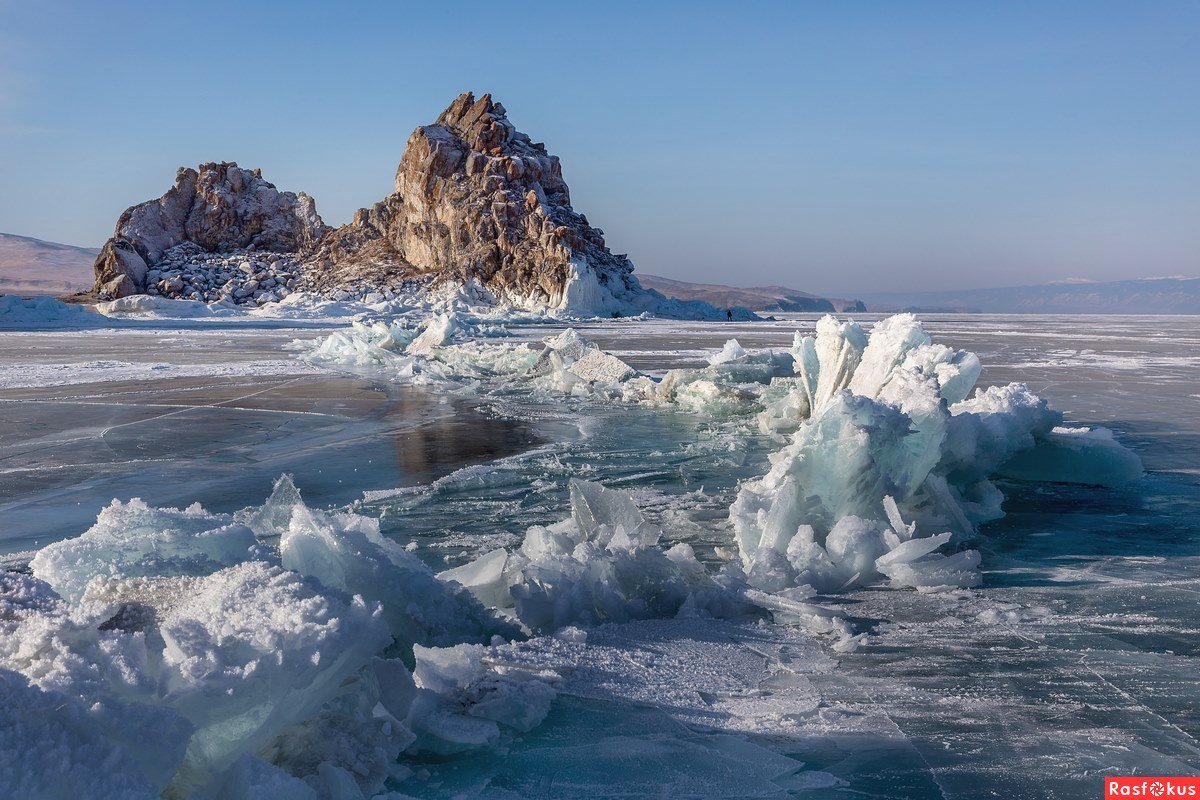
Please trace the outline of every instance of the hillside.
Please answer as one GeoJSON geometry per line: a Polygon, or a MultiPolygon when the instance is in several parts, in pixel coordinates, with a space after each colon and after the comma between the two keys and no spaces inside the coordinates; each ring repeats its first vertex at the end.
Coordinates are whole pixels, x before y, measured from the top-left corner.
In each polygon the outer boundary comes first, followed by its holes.
{"type": "Polygon", "coordinates": [[[638,277],[642,286],[656,290],[667,296],[685,300],[700,300],[721,308],[743,307],[755,311],[778,312],[841,312],[866,310],[861,301],[821,297],[782,286],[736,287],[718,284],[708,284],[694,283],[639,273],[638,277]]]}
{"type": "Polygon", "coordinates": [[[99,251],[94,248],[85,248],[43,241],[38,239],[0,232],[0,294],[45,295],[58,295],[87,289],[93,282],[93,263],[99,251]]]}

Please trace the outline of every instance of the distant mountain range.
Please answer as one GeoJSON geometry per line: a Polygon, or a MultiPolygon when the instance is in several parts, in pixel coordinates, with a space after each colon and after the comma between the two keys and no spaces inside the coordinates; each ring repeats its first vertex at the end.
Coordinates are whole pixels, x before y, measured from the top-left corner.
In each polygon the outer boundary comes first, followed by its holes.
{"type": "Polygon", "coordinates": [[[93,264],[99,252],[98,248],[85,248],[49,242],[29,237],[0,233],[0,293],[30,295],[56,295],[84,290],[91,286],[94,280],[93,264]]]}
{"type": "Polygon", "coordinates": [[[869,293],[862,297],[872,311],[906,310],[931,312],[944,311],[1005,313],[1129,314],[1200,314],[1200,278],[1166,277],[1100,282],[1082,280],[1029,286],[956,291],[869,293]]]}
{"type": "Polygon", "coordinates": [[[822,297],[781,286],[746,287],[742,288],[718,284],[702,284],[637,273],[638,280],[644,287],[654,289],[669,297],[674,297],[683,300],[700,300],[721,308],[743,307],[753,311],[778,312],[831,312],[866,311],[862,301],[822,297]]]}

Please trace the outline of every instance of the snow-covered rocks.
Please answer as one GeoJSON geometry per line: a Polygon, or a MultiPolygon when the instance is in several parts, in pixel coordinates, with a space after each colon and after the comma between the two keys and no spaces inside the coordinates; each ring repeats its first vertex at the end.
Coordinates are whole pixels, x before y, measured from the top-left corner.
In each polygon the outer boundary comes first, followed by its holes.
{"type": "Polygon", "coordinates": [[[296,290],[302,272],[299,260],[294,254],[258,251],[254,252],[210,253],[191,242],[185,242],[166,251],[158,262],[145,273],[145,290],[147,294],[179,299],[258,306],[281,300],[296,290]]]}
{"type": "MultiPolygon", "coordinates": [[[[103,299],[114,299],[146,291],[165,256],[177,245],[189,244],[199,251],[217,253],[245,250],[296,253],[312,247],[328,230],[317,213],[311,196],[279,191],[262,177],[260,171],[240,169],[235,163],[203,163],[198,169],[180,168],[174,186],[162,197],[127,209],[119,219],[113,237],[105,244],[95,263],[96,291],[103,299]]],[[[190,284],[180,274],[165,280],[170,297],[190,284]]]]}
{"type": "Polygon", "coordinates": [[[573,209],[558,158],[512,125],[502,104],[464,92],[431,124],[417,128],[409,138],[395,176],[395,192],[367,209],[359,209],[352,222],[332,231],[323,223],[310,196],[279,191],[259,173],[224,162],[179,169],[174,186],[161,197],[127,209],[96,260],[94,293],[104,301],[146,292],[173,298],[261,305],[298,289],[341,302],[401,293],[403,283],[418,283],[430,294],[459,291],[474,295],[474,301],[496,307],[583,317],[634,316],[647,313],[695,319],[754,318],[746,309],[717,309],[704,302],[671,300],[638,284],[627,256],[610,252],[602,231],[573,209]]]}
{"type": "MultiPolygon", "coordinates": [[[[368,272],[424,274],[459,283],[478,280],[498,303],[517,308],[552,308],[579,315],[639,314],[667,301],[659,294],[644,291],[633,276],[629,259],[608,251],[601,231],[573,209],[558,158],[512,126],[504,107],[487,94],[478,97],[464,92],[432,124],[417,128],[408,140],[396,174],[395,193],[355,215],[355,220],[328,235],[313,255],[314,273],[326,282],[352,283],[368,272]],[[645,308],[629,301],[641,299],[645,308]]],[[[707,306],[708,315],[716,317],[716,309],[707,306]]]]}

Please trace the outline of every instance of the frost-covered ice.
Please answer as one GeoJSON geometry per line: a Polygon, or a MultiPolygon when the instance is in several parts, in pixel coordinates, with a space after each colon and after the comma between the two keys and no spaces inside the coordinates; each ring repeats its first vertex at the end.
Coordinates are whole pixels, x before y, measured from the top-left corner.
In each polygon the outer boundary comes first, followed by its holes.
{"type": "Polygon", "coordinates": [[[232,515],[117,500],[82,535],[44,548],[32,558],[31,575],[4,575],[0,686],[14,709],[54,703],[55,713],[0,736],[13,768],[0,777],[27,794],[34,771],[54,765],[52,791],[81,797],[89,770],[106,771],[96,786],[113,796],[260,797],[976,797],[987,787],[1016,796],[1066,796],[1103,770],[1185,772],[1197,769],[1190,636],[1194,557],[1138,561],[1158,512],[1140,506],[1140,491],[1169,495],[1110,430],[1070,423],[1025,385],[985,386],[989,367],[970,353],[935,344],[914,319],[901,315],[873,327],[823,319],[812,336],[769,327],[773,351],[751,330],[688,365],[597,347],[591,327],[546,333],[444,309],[432,314],[367,319],[292,349],[314,366],[465,397],[563,434],[528,452],[455,472],[430,485],[371,492],[348,510],[312,508],[286,479],[265,503],[232,515]],[[29,753],[21,735],[67,742],[63,748],[29,753]],[[152,748],[135,746],[130,725],[163,732],[152,748]],[[1117,550],[1110,560],[1089,558],[1092,546],[1117,550]]]}

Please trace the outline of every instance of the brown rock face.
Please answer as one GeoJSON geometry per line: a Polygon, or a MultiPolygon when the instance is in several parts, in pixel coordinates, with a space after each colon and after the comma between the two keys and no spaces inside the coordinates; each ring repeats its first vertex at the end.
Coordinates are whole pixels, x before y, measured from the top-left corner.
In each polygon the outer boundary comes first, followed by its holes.
{"type": "Polygon", "coordinates": [[[96,290],[103,297],[119,297],[144,291],[146,272],[173,246],[190,241],[211,252],[225,252],[250,248],[286,252],[310,251],[328,230],[317,213],[313,199],[302,193],[281,192],[261,177],[261,172],[242,169],[234,163],[203,163],[198,170],[180,168],[174,186],[161,197],[127,209],[119,220],[113,237],[105,244],[95,264],[96,290]]]}
{"type": "Polygon", "coordinates": [[[458,280],[477,279],[503,301],[519,305],[560,307],[567,301],[571,282],[587,284],[594,295],[617,296],[639,290],[627,257],[609,252],[600,231],[572,209],[558,158],[512,126],[503,107],[486,94],[476,100],[471,93],[463,93],[430,125],[420,127],[410,136],[397,171],[395,193],[356,215],[353,222],[331,233],[316,250],[308,280],[316,284],[368,278],[371,273],[427,274],[458,280]]]}

